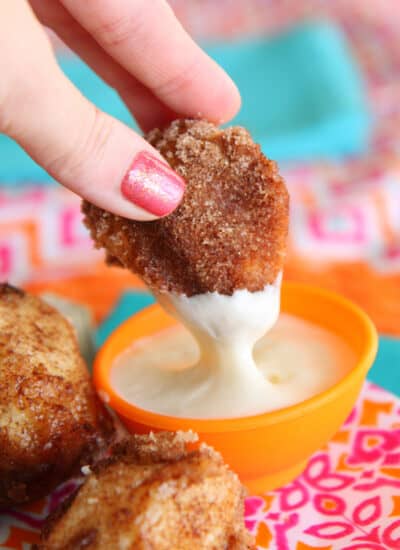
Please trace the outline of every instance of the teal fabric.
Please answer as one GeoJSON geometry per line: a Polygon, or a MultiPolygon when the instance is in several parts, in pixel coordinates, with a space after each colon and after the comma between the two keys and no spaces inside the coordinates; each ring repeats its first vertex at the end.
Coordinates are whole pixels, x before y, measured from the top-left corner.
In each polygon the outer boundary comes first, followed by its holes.
{"type": "Polygon", "coordinates": [[[400,339],[396,338],[381,336],[379,340],[379,348],[376,360],[369,374],[369,379],[373,382],[399,396],[400,396],[400,339]]]}
{"type": "Polygon", "coordinates": [[[345,39],[340,30],[331,24],[322,22],[310,22],[293,28],[284,34],[268,39],[251,40],[240,43],[215,45],[206,50],[226,69],[238,86],[242,96],[242,108],[234,122],[249,128],[267,155],[276,160],[312,159],[318,157],[340,157],[344,155],[361,153],[367,148],[370,123],[365,89],[360,72],[353,58],[345,39]]]}
{"type": "MultiPolygon", "coordinates": [[[[379,342],[379,351],[375,362],[369,374],[368,379],[376,384],[397,395],[400,396],[400,339],[392,338],[381,336],[379,342]]],[[[96,340],[98,346],[100,346],[111,332],[120,324],[138,311],[154,302],[154,298],[150,294],[135,292],[128,292],[123,294],[111,314],[99,328],[96,340]]]]}
{"type": "Polygon", "coordinates": [[[154,299],[152,295],[146,292],[124,292],[111,312],[108,316],[98,328],[95,339],[96,344],[98,347],[102,345],[109,335],[122,323],[134,314],[144,308],[154,303],[154,299]]]}
{"type": "MultiPolygon", "coordinates": [[[[206,49],[231,75],[237,83],[242,95],[242,108],[234,122],[246,126],[262,146],[267,155],[277,160],[311,159],[317,157],[337,158],[343,155],[359,153],[366,149],[369,132],[369,118],[363,82],[344,38],[339,30],[331,24],[322,22],[313,22],[298,26],[285,33],[272,38],[263,38],[231,43],[208,45],[206,49]]],[[[62,69],[83,93],[100,108],[134,127],[131,117],[116,93],[107,86],[83,63],[73,57],[64,57],[59,59],[62,69]]],[[[40,168],[12,141],[0,134],[0,178],[3,185],[21,184],[27,181],[47,184],[53,180],[40,168]]]]}

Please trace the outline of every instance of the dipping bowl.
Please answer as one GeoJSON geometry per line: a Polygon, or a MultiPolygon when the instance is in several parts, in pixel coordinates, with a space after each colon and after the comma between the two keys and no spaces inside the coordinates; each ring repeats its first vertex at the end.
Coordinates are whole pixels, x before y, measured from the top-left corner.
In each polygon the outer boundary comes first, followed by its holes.
{"type": "Polygon", "coordinates": [[[94,383],[100,396],[117,414],[129,431],[136,433],[165,430],[193,430],[199,434],[200,441],[208,443],[221,453],[225,460],[238,475],[251,494],[258,494],[284,485],[301,473],[312,454],[325,445],[338,430],[352,410],[377,351],[377,334],[374,326],[366,314],[358,307],[337,294],[307,285],[285,282],[282,286],[281,310],[316,324],[336,334],[346,341],[354,351],[355,359],[351,369],[342,379],[326,390],[302,402],[286,408],[252,416],[235,418],[200,419],[173,417],[144,410],[125,400],[114,390],[110,382],[110,372],[116,357],[136,340],[145,338],[176,323],[158,304],[150,306],[131,317],[112,333],[97,355],[94,366],[94,383]]]}

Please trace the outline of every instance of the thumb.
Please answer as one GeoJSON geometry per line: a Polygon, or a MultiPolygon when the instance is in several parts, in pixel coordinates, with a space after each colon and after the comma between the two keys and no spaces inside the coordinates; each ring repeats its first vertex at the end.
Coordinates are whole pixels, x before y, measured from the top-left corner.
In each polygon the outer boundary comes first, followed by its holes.
{"type": "Polygon", "coordinates": [[[84,97],[80,93],[59,69],[46,35],[25,2],[17,2],[7,10],[4,27],[11,29],[20,28],[19,36],[29,37],[29,41],[18,40],[18,35],[12,32],[1,39],[0,65],[6,65],[2,74],[6,81],[0,90],[0,129],[18,142],[32,158],[48,171],[55,179],[84,198],[100,207],[123,217],[140,220],[149,220],[169,214],[180,203],[184,190],[184,182],[146,141],[122,123],[100,111],[84,97]]]}

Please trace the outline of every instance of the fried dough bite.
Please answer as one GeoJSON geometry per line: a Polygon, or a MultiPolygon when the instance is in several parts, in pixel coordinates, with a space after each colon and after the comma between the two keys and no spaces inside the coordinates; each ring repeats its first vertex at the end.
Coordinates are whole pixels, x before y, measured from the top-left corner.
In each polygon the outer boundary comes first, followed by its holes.
{"type": "Polygon", "coordinates": [[[49,522],[42,535],[40,550],[70,550],[74,549],[97,550],[111,549],[118,550],[256,550],[252,538],[243,525],[243,489],[236,475],[224,465],[221,456],[205,444],[198,451],[186,452],[186,435],[179,432],[134,436],[115,446],[112,457],[96,466],[77,492],[49,522]]]}
{"type": "Polygon", "coordinates": [[[0,508],[23,503],[42,497],[67,477],[81,456],[97,445],[112,427],[95,395],[88,373],[78,350],[76,338],[71,324],[55,310],[40,299],[6,284],[0,284],[0,508]]]}
{"type": "Polygon", "coordinates": [[[187,184],[182,203],[173,213],[164,218],[149,222],[136,222],[109,213],[87,202],[82,203],[85,220],[97,248],[105,248],[108,262],[128,268],[140,276],[149,287],[158,292],[172,292],[189,296],[215,291],[229,296],[237,289],[246,289],[254,293],[275,282],[283,267],[288,227],[288,193],[275,163],[264,156],[247,131],[239,126],[221,130],[209,122],[194,120],[177,120],[164,130],[153,130],[146,138],[185,180],[187,184]]]}

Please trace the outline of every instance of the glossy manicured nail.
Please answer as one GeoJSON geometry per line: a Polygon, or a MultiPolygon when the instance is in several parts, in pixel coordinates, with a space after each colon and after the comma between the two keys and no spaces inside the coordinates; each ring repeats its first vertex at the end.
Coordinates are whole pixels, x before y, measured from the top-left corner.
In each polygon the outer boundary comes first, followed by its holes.
{"type": "Polygon", "coordinates": [[[165,163],[161,161],[147,152],[139,152],[134,159],[121,184],[121,190],[124,197],[128,200],[150,213],[156,216],[164,216],[170,213],[177,207],[181,200],[184,192],[185,186],[184,180],[177,174],[165,163]]]}

